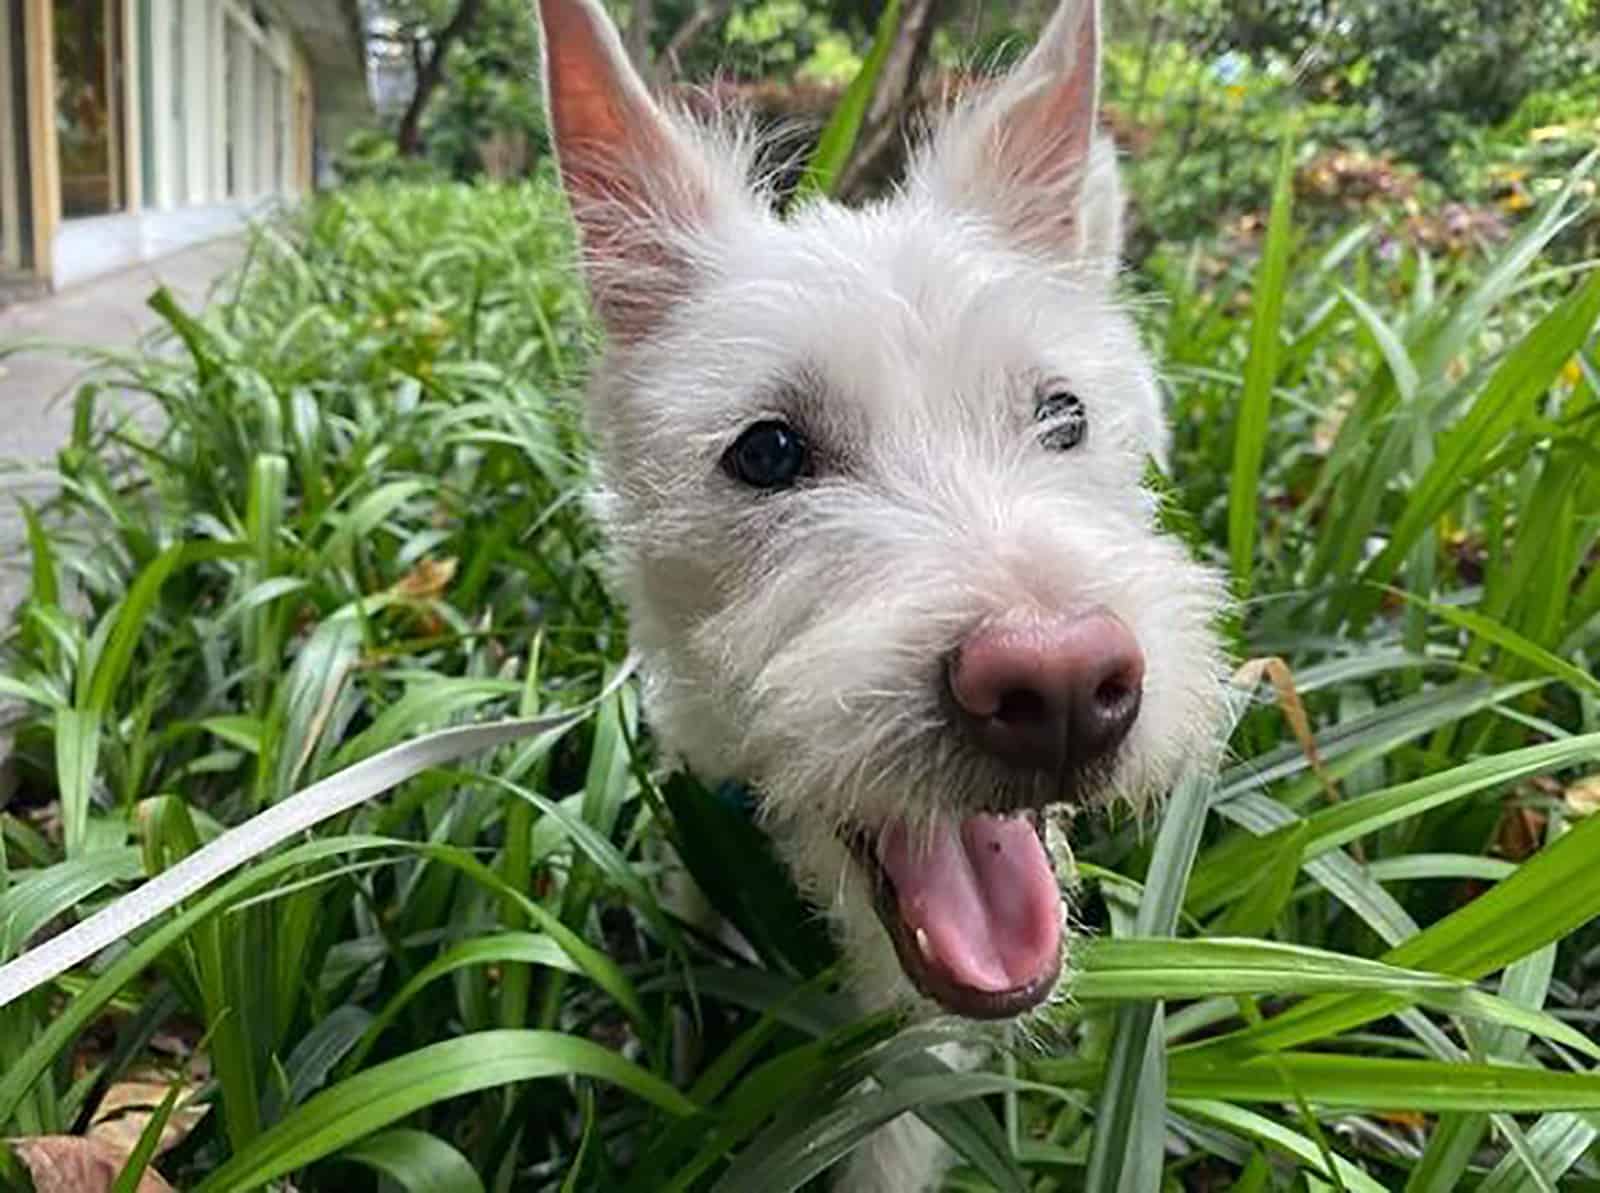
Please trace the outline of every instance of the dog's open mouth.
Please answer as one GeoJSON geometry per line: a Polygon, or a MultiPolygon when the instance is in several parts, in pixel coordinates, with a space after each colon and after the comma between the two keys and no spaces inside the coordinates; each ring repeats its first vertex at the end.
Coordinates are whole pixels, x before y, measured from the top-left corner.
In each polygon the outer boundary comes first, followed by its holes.
{"type": "Polygon", "coordinates": [[[1035,813],[1017,815],[979,814],[913,829],[902,821],[889,821],[875,833],[861,831],[852,836],[853,850],[874,881],[877,908],[908,978],[920,991],[951,1012],[975,1019],[1006,1019],[1033,1008],[1050,994],[1060,973],[1062,944],[1060,894],[1035,813]]]}

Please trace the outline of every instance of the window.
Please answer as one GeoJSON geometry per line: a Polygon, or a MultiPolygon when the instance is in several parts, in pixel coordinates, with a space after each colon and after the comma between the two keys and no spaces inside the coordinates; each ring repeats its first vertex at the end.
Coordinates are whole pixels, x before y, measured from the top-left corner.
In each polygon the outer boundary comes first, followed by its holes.
{"type": "MultiPolygon", "coordinates": [[[[245,10],[228,3],[219,3],[225,25],[222,73],[226,112],[223,142],[226,196],[236,201],[255,199],[287,189],[288,140],[290,136],[289,113],[288,37],[257,10],[245,10]]],[[[191,11],[200,0],[183,0],[191,11]]]]}
{"type": "Polygon", "coordinates": [[[155,100],[153,48],[154,7],[158,0],[137,0],[136,19],[138,44],[139,80],[137,94],[140,116],[140,168],[143,194],[147,203],[156,197],[157,176],[157,158],[155,134],[155,100]]]}
{"type": "Polygon", "coordinates": [[[252,194],[261,195],[273,190],[273,174],[271,156],[273,142],[271,105],[276,74],[276,66],[259,46],[255,53],[254,87],[251,94],[251,101],[254,111],[253,159],[254,167],[252,194]]]}
{"type": "Polygon", "coordinates": [[[203,15],[203,57],[207,65],[205,87],[202,93],[206,140],[204,144],[206,166],[205,185],[208,199],[224,199],[228,193],[228,146],[230,109],[228,104],[229,80],[226,48],[228,23],[223,6],[215,0],[196,0],[203,15]]]}
{"type": "Polygon", "coordinates": [[[253,47],[234,21],[229,20],[224,22],[223,41],[223,89],[226,99],[225,192],[228,198],[239,198],[248,193],[248,149],[250,140],[247,120],[253,47]]]}
{"type": "Polygon", "coordinates": [[[122,210],[126,202],[124,145],[123,70],[121,6],[118,0],[54,0],[53,15],[55,39],[57,123],[63,217],[103,214],[122,210]]]}
{"type": "Polygon", "coordinates": [[[31,261],[31,227],[27,145],[25,41],[21,0],[0,0],[0,270],[25,269],[31,261]]]}
{"type": "Polygon", "coordinates": [[[294,137],[294,160],[292,172],[292,184],[295,190],[305,189],[314,183],[314,122],[310,92],[303,78],[295,86],[294,137]]]}
{"type": "Polygon", "coordinates": [[[172,203],[177,206],[188,202],[191,196],[189,176],[189,150],[190,132],[187,119],[187,90],[190,84],[189,67],[186,56],[185,0],[167,0],[170,42],[169,59],[169,80],[171,147],[168,157],[172,174],[170,193],[172,203]]]}
{"type": "Polygon", "coordinates": [[[287,109],[286,82],[283,72],[275,70],[272,77],[271,114],[273,134],[272,141],[272,167],[271,186],[275,192],[282,193],[288,189],[285,169],[287,146],[287,109]]]}

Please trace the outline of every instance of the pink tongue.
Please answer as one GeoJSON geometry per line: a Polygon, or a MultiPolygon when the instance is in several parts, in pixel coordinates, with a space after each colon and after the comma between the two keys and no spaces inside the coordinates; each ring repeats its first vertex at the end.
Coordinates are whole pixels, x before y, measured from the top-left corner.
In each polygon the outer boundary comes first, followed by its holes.
{"type": "Polygon", "coordinates": [[[977,815],[958,822],[940,821],[932,832],[911,833],[901,820],[887,825],[877,844],[878,859],[894,885],[900,917],[927,965],[959,987],[993,993],[1018,989],[1039,982],[1058,961],[1060,941],[1060,896],[1054,872],[1032,825],[1024,818],[977,815]]]}

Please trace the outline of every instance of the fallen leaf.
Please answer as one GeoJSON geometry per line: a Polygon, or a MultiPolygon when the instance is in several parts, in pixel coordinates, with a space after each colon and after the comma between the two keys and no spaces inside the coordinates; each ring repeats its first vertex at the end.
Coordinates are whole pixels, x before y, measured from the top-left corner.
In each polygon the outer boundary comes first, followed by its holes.
{"type": "MultiPolygon", "coordinates": [[[[113,1084],[101,1100],[92,1118],[88,1135],[117,1147],[125,1154],[131,1153],[146,1127],[166,1097],[170,1087],[169,1083],[156,1080],[128,1080],[113,1084]]],[[[162,1131],[155,1155],[161,1155],[184,1140],[209,1112],[209,1104],[195,1104],[196,1087],[190,1086],[180,1093],[162,1131]]]]}
{"type": "Polygon", "coordinates": [[[423,557],[393,587],[392,591],[398,595],[416,600],[430,600],[439,598],[454,577],[459,563],[454,557],[439,560],[423,557]]]}
{"type": "MultiPolygon", "coordinates": [[[[127,1152],[102,1139],[72,1136],[39,1136],[9,1140],[12,1151],[28,1170],[36,1193],[108,1193],[127,1160],[127,1152]]],[[[172,1187],[153,1169],[147,1167],[137,1187],[137,1193],[171,1193],[172,1187]]]]}
{"type": "Polygon", "coordinates": [[[1499,855],[1511,861],[1522,861],[1538,851],[1544,839],[1547,818],[1545,814],[1529,806],[1507,803],[1502,809],[1501,816],[1494,835],[1494,848],[1499,855]]]}
{"type": "Polygon", "coordinates": [[[1580,818],[1600,812],[1600,772],[1580,780],[1567,787],[1564,793],[1564,801],[1570,814],[1580,818]]]}
{"type": "MultiPolygon", "coordinates": [[[[107,1193],[173,1086],[158,1073],[134,1073],[129,1079],[114,1083],[100,1100],[85,1136],[50,1135],[19,1138],[8,1141],[13,1152],[30,1173],[36,1193],[107,1193]]],[[[156,1144],[157,1157],[183,1141],[209,1112],[209,1104],[195,1104],[199,1086],[190,1082],[182,1087],[156,1144]]],[[[136,1193],[165,1193],[172,1188],[153,1167],[146,1167],[136,1193]]]]}

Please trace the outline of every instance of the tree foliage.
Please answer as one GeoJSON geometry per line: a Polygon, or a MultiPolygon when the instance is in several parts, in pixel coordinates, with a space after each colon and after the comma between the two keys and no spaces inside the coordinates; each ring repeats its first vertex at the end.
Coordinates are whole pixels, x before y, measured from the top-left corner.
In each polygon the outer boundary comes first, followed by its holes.
{"type": "MultiPolygon", "coordinates": [[[[1135,91],[1145,97],[1149,72],[1176,57],[1215,71],[1217,91],[1235,81],[1233,62],[1248,60],[1288,98],[1338,110],[1338,135],[1407,160],[1436,181],[1459,183],[1459,149],[1483,129],[1504,124],[1534,96],[1600,92],[1600,3],[1591,0],[1313,0],[1132,0],[1111,9],[1113,45],[1137,62],[1135,91]]],[[[658,88],[715,81],[754,88],[762,118],[821,126],[831,98],[860,66],[885,0],[606,0],[644,73],[658,88]]],[[[379,0],[417,81],[416,98],[394,132],[400,153],[422,156],[456,178],[485,171],[485,148],[506,137],[525,148],[514,172],[530,170],[544,149],[537,80],[537,40],[527,0],[379,0]]],[[[948,77],[1000,65],[1025,48],[1053,5],[1051,0],[931,0],[910,6],[901,31],[909,69],[887,70],[845,192],[853,195],[893,176],[900,154],[883,151],[915,125],[917,91],[939,92],[948,77]]],[[[1133,117],[1162,124],[1191,123],[1189,110],[1157,111],[1159,96],[1133,117]]]]}
{"type": "Polygon", "coordinates": [[[1369,140],[1397,151],[1436,175],[1448,171],[1448,147],[1474,126],[1492,126],[1507,120],[1535,89],[1561,89],[1587,77],[1600,87],[1600,7],[1587,0],[1266,0],[1225,0],[1221,14],[1223,39],[1231,46],[1257,55],[1275,53],[1291,61],[1311,94],[1364,109],[1369,140]]]}

